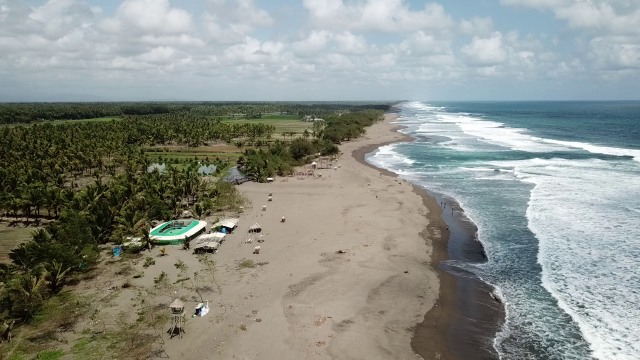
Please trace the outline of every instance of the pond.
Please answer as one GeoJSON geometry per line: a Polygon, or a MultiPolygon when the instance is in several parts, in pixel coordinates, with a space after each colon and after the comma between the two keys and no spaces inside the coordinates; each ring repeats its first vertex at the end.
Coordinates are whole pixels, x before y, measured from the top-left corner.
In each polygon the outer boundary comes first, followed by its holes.
{"type": "MultiPolygon", "coordinates": [[[[198,168],[198,173],[201,174],[209,175],[214,174],[217,168],[216,166],[212,164],[213,165],[203,165],[198,168]]],[[[147,170],[150,173],[156,170],[160,172],[161,173],[166,173],[166,164],[164,163],[160,164],[158,163],[154,163],[149,166],[147,170]]]]}

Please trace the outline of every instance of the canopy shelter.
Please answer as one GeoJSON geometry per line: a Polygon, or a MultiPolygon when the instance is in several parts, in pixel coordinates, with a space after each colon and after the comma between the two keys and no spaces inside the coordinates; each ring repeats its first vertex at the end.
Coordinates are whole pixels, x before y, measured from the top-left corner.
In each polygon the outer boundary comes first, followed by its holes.
{"type": "Polygon", "coordinates": [[[217,251],[220,245],[218,242],[212,241],[205,241],[199,243],[195,246],[194,247],[194,252],[213,252],[217,251]]]}
{"type": "Polygon", "coordinates": [[[210,228],[214,229],[220,227],[226,229],[226,232],[230,232],[237,227],[238,223],[239,223],[239,219],[235,218],[227,218],[216,223],[210,228]]]}
{"type": "Polygon", "coordinates": [[[198,244],[202,242],[212,241],[220,243],[224,242],[226,235],[227,234],[219,232],[216,232],[208,234],[203,234],[199,236],[194,240],[194,244],[198,244]]]}
{"type": "Polygon", "coordinates": [[[183,310],[185,306],[184,302],[183,302],[178,298],[176,298],[171,304],[169,307],[175,312],[178,312],[183,310]]]}
{"type": "Polygon", "coordinates": [[[254,224],[249,227],[249,233],[257,233],[261,232],[262,228],[262,227],[259,223],[255,222],[254,224]]]}
{"type": "Polygon", "coordinates": [[[122,245],[123,249],[126,249],[132,247],[137,247],[142,246],[142,241],[141,237],[126,237],[125,240],[126,240],[122,245]]]}

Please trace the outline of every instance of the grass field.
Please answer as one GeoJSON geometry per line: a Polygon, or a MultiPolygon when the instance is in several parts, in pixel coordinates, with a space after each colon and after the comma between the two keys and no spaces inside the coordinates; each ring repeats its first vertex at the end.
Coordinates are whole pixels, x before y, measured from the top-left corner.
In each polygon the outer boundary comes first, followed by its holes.
{"type": "Polygon", "coordinates": [[[235,119],[223,118],[222,123],[250,123],[254,124],[258,123],[262,123],[274,126],[276,129],[274,134],[279,134],[283,132],[289,132],[302,133],[306,129],[311,129],[312,123],[299,120],[298,116],[290,115],[266,115],[259,119],[235,119]]]}

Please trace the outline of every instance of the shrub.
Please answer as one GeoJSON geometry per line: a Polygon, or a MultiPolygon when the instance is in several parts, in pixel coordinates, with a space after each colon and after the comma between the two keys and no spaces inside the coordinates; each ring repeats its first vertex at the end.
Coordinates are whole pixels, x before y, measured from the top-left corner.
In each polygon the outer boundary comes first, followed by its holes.
{"type": "Polygon", "coordinates": [[[155,278],[154,279],[154,283],[157,284],[161,283],[164,280],[168,278],[168,274],[166,272],[162,271],[160,275],[155,278]]]}
{"type": "Polygon", "coordinates": [[[143,267],[147,268],[148,267],[152,265],[155,265],[155,259],[154,259],[151,257],[146,257],[145,262],[144,261],[143,267]]]}
{"type": "Polygon", "coordinates": [[[178,259],[174,264],[175,268],[179,270],[186,270],[187,268],[187,266],[182,260],[178,259]]]}
{"type": "Polygon", "coordinates": [[[253,260],[249,259],[243,259],[238,265],[238,269],[251,268],[255,268],[256,266],[255,262],[253,260]]]}
{"type": "Polygon", "coordinates": [[[43,352],[38,355],[37,359],[44,360],[57,360],[63,357],[65,353],[61,350],[57,350],[55,351],[47,351],[43,352]]]}
{"type": "Polygon", "coordinates": [[[312,143],[308,140],[300,138],[296,138],[296,139],[292,141],[289,147],[289,152],[290,150],[291,155],[295,160],[299,161],[308,156],[314,153],[314,147],[312,143]]]}

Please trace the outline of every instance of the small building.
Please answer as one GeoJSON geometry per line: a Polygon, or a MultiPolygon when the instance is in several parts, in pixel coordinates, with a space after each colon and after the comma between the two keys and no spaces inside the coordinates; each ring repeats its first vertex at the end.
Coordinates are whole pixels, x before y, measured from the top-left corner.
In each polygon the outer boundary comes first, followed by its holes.
{"type": "Polygon", "coordinates": [[[193,248],[195,253],[206,252],[213,252],[215,253],[219,249],[220,243],[213,241],[205,241],[199,243],[193,248]]]}
{"type": "Polygon", "coordinates": [[[251,233],[258,233],[262,231],[262,225],[256,222],[254,224],[249,227],[248,232],[251,233]]]}
{"type": "Polygon", "coordinates": [[[236,228],[239,222],[239,219],[235,218],[229,218],[222,220],[212,225],[211,229],[215,229],[220,228],[224,229],[226,233],[230,233],[231,232],[236,228]]]}
{"type": "Polygon", "coordinates": [[[185,240],[191,240],[206,232],[206,227],[207,223],[205,221],[193,220],[175,220],[161,224],[150,230],[150,237],[153,243],[157,245],[178,245],[183,244],[185,240]]]}
{"type": "Polygon", "coordinates": [[[213,241],[221,244],[225,241],[226,237],[225,233],[218,232],[214,232],[214,233],[207,234],[203,234],[199,236],[195,239],[193,241],[196,245],[202,242],[213,241]]]}

